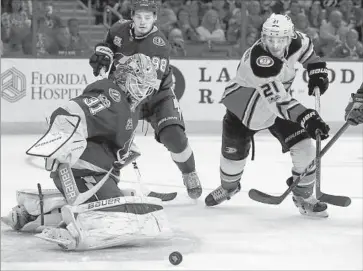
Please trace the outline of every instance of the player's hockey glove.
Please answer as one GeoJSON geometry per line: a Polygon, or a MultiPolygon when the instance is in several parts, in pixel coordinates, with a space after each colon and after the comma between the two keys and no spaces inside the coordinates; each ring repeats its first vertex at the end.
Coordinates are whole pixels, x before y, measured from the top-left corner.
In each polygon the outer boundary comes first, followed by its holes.
{"type": "Polygon", "coordinates": [[[90,57],[89,62],[92,68],[93,68],[93,72],[94,76],[99,76],[101,70],[104,66],[106,69],[106,71],[108,71],[113,60],[114,55],[111,49],[104,43],[100,43],[95,46],[95,50],[92,56],[90,57]]]}
{"type": "Polygon", "coordinates": [[[322,140],[323,140],[329,137],[329,133],[330,127],[324,122],[316,111],[312,109],[307,109],[297,118],[297,122],[305,129],[310,136],[311,138],[316,139],[316,134],[317,130],[320,130],[320,135],[322,140]]]}
{"type": "Polygon", "coordinates": [[[309,63],[307,66],[307,70],[309,78],[308,85],[308,95],[312,96],[313,94],[314,96],[314,88],[317,87],[320,89],[320,94],[323,95],[328,88],[329,86],[328,72],[326,66],[326,62],[320,62],[316,63],[309,63]]]}
{"type": "Polygon", "coordinates": [[[350,124],[355,126],[363,123],[363,93],[354,93],[356,94],[352,94],[348,105],[347,106],[345,110],[345,120],[350,124]]]}

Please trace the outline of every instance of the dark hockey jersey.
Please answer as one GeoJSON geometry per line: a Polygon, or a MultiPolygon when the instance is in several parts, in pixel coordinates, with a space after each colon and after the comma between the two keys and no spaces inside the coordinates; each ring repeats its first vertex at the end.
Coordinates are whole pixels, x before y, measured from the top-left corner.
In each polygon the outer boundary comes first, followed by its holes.
{"type": "Polygon", "coordinates": [[[135,37],[133,33],[133,21],[121,20],[112,25],[106,36],[105,42],[112,50],[114,53],[114,58],[122,60],[124,56],[129,56],[138,53],[144,54],[150,57],[157,70],[157,77],[160,82],[159,91],[167,90],[173,86],[172,73],[169,63],[171,50],[170,45],[162,32],[155,26],[150,33],[142,37],[135,37]]]}
{"type": "Polygon", "coordinates": [[[240,119],[244,125],[254,130],[264,129],[271,126],[277,117],[293,121],[296,121],[297,117],[307,108],[303,106],[288,93],[295,77],[296,71],[295,63],[300,62],[305,68],[308,63],[320,61],[319,57],[315,54],[311,40],[303,33],[296,31],[295,37],[292,40],[287,53],[286,58],[282,60],[275,57],[267,51],[265,49],[261,41],[257,42],[245,52],[238,67],[236,76],[230,81],[225,90],[222,100],[223,104],[240,119]]]}
{"type": "Polygon", "coordinates": [[[127,101],[126,94],[112,81],[108,79],[102,79],[87,86],[82,94],[68,102],[63,108],[67,110],[69,113],[79,115],[81,118],[81,127],[86,138],[100,138],[111,142],[120,149],[124,147],[125,143],[128,143],[133,136],[134,130],[136,129],[138,121],[138,113],[132,111],[129,102],[127,101]]]}

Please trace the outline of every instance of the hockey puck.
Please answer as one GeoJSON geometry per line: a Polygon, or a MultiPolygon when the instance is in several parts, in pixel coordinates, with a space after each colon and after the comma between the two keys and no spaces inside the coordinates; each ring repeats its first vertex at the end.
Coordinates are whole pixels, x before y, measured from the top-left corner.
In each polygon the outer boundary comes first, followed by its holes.
{"type": "Polygon", "coordinates": [[[183,258],[181,253],[176,251],[174,252],[173,252],[169,255],[169,259],[170,263],[174,265],[178,265],[182,262],[183,258]]]}

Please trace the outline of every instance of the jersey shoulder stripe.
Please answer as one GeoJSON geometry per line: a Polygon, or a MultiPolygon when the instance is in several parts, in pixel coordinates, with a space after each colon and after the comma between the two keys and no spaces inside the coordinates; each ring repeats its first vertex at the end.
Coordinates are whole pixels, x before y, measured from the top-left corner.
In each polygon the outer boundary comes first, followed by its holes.
{"type": "Polygon", "coordinates": [[[275,57],[263,48],[262,43],[260,42],[255,45],[252,48],[250,55],[250,65],[254,75],[261,78],[266,78],[276,76],[279,74],[283,66],[283,62],[279,59],[275,57]]]}
{"type": "Polygon", "coordinates": [[[293,55],[301,49],[303,45],[303,39],[302,35],[298,32],[295,32],[289,47],[287,55],[287,59],[293,55]]]}

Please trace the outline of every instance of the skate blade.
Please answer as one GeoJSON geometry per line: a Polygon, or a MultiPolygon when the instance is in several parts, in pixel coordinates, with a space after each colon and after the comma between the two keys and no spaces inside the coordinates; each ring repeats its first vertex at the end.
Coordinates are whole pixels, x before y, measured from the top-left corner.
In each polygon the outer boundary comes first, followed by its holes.
{"type": "Polygon", "coordinates": [[[303,216],[313,218],[328,218],[329,216],[328,212],[326,211],[321,212],[317,213],[311,212],[307,212],[299,209],[300,212],[303,216]]]}

